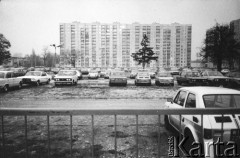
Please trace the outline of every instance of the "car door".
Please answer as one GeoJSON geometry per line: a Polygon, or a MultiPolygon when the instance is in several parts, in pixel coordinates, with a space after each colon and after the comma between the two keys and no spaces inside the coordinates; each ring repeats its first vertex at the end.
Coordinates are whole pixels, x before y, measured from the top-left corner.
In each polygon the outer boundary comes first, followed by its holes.
{"type": "Polygon", "coordinates": [[[12,73],[11,72],[7,72],[6,77],[7,82],[6,80],[7,84],[8,82],[9,87],[13,87],[14,85],[13,78],[12,77],[12,73]]]}
{"type": "Polygon", "coordinates": [[[19,78],[16,77],[19,76],[14,73],[12,73],[12,76],[13,86],[18,86],[19,84],[19,78]]]}
{"type": "Polygon", "coordinates": [[[41,79],[42,79],[41,82],[47,82],[48,78],[45,72],[42,72],[41,79]]]}
{"type": "MultiPolygon", "coordinates": [[[[196,134],[200,134],[201,130],[202,130],[201,125],[201,116],[199,115],[195,115],[189,114],[191,115],[183,115],[182,119],[181,122],[182,120],[181,126],[182,124],[182,131],[185,127],[186,126],[193,127],[193,129],[198,133],[196,134]]],[[[187,96],[186,102],[184,107],[187,108],[196,109],[197,107],[197,101],[196,97],[197,98],[195,94],[191,92],[189,92],[187,96]]]]}
{"type": "MultiPolygon", "coordinates": [[[[182,90],[180,90],[177,95],[174,99],[171,105],[171,108],[180,109],[184,108],[185,101],[187,93],[186,91],[182,90]]],[[[178,131],[179,129],[180,119],[180,115],[170,115],[169,117],[169,121],[178,131]]]]}

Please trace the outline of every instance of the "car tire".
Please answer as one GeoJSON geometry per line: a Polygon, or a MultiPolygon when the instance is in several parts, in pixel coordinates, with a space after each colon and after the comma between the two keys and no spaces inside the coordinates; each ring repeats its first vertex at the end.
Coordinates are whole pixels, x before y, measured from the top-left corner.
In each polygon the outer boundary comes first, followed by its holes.
{"type": "Polygon", "coordinates": [[[8,92],[9,90],[9,86],[7,85],[6,84],[3,88],[4,93],[5,92],[8,92]]]}
{"type": "Polygon", "coordinates": [[[39,86],[40,85],[40,81],[37,81],[36,84],[36,86],[39,86]]]}
{"type": "Polygon", "coordinates": [[[76,80],[75,85],[77,85],[78,80],[77,82],[76,80]]]}
{"type": "MultiPolygon", "coordinates": [[[[189,151],[194,147],[195,149],[196,146],[193,146],[193,142],[195,142],[194,138],[191,132],[189,130],[186,132],[184,132],[184,137],[187,139],[183,146],[187,153],[189,154],[189,151]]],[[[191,155],[190,156],[191,158],[191,155]]]]}
{"type": "Polygon", "coordinates": [[[135,85],[138,86],[139,86],[139,84],[135,82],[135,85]]]}
{"type": "Polygon", "coordinates": [[[50,79],[48,79],[46,83],[47,84],[49,84],[50,83],[50,79]]]}
{"type": "Polygon", "coordinates": [[[19,82],[18,89],[21,89],[22,87],[22,82],[19,82]]]}
{"type": "Polygon", "coordinates": [[[159,82],[155,82],[155,85],[158,86],[159,86],[159,82]]]}

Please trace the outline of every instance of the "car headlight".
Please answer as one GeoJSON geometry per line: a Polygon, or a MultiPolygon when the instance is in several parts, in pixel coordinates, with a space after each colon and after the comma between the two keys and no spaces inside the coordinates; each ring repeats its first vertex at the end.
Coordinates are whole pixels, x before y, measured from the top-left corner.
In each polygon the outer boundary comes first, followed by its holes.
{"type": "Polygon", "coordinates": [[[218,79],[215,79],[215,81],[218,81],[218,79]]]}

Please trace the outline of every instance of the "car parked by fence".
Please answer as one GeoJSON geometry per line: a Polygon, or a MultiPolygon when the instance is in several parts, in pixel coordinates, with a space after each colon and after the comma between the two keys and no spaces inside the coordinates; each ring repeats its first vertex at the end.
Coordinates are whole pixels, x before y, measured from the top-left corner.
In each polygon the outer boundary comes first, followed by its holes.
{"type": "Polygon", "coordinates": [[[25,84],[32,84],[38,86],[43,83],[49,84],[50,80],[51,80],[51,76],[47,75],[46,72],[40,71],[30,71],[26,73],[25,76],[17,77],[22,79],[22,83],[25,84]]]}
{"type": "MultiPolygon", "coordinates": [[[[193,142],[197,143],[198,142],[202,143],[203,150],[207,148],[209,153],[203,153],[205,154],[209,154],[209,157],[214,157],[216,153],[216,149],[212,146],[206,146],[209,142],[216,143],[220,138],[221,142],[239,141],[240,132],[239,134],[240,119],[239,114],[233,115],[229,114],[223,115],[218,114],[202,115],[194,115],[189,113],[188,115],[165,115],[164,119],[166,128],[169,130],[175,129],[182,135],[186,138],[186,142],[184,142],[184,147],[187,153],[192,149],[196,147],[193,142]]],[[[218,110],[219,109],[225,109],[240,108],[240,91],[235,90],[226,88],[218,87],[183,87],[185,88],[180,88],[172,100],[168,100],[165,104],[166,108],[169,109],[207,109],[209,108],[218,110]]],[[[223,153],[223,147],[222,149],[221,153],[223,153]]]]}
{"type": "Polygon", "coordinates": [[[122,85],[127,86],[127,78],[124,71],[113,71],[110,73],[109,82],[109,86],[118,85],[122,85]]]}
{"type": "Polygon", "coordinates": [[[60,70],[58,74],[56,75],[54,80],[55,84],[55,86],[64,84],[77,85],[78,77],[76,70],[60,70]]]}
{"type": "Polygon", "coordinates": [[[208,70],[206,70],[202,72],[202,76],[207,79],[207,82],[209,86],[218,86],[227,87],[229,83],[229,78],[222,75],[223,74],[218,71],[208,70]]]}
{"type": "Polygon", "coordinates": [[[170,72],[166,71],[164,72],[160,72],[156,75],[155,80],[155,85],[159,86],[163,85],[167,85],[174,86],[174,79],[171,74],[170,72]]]}
{"type": "Polygon", "coordinates": [[[10,89],[8,88],[17,87],[20,89],[22,86],[22,80],[21,78],[17,78],[14,73],[13,71],[0,71],[0,90],[4,90],[2,91],[6,92],[10,89]]]}

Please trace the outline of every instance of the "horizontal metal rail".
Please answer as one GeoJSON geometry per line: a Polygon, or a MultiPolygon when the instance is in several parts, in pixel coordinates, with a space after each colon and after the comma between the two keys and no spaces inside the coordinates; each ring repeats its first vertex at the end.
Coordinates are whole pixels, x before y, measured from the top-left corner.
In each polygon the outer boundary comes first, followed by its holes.
{"type": "MultiPolygon", "coordinates": [[[[201,126],[203,127],[203,115],[213,115],[215,114],[223,116],[227,114],[240,114],[240,108],[234,108],[218,109],[214,108],[210,109],[156,109],[52,109],[48,109],[18,108],[0,108],[1,124],[1,131],[2,131],[1,135],[2,141],[1,146],[3,151],[1,157],[4,158],[5,156],[5,141],[4,118],[6,116],[24,116],[24,120],[25,134],[24,133],[25,141],[25,158],[29,157],[28,140],[28,133],[29,131],[27,127],[28,122],[27,120],[28,116],[47,116],[47,128],[48,146],[47,144],[48,150],[48,154],[47,152],[48,157],[51,157],[51,149],[50,144],[51,146],[50,123],[50,116],[69,116],[70,123],[69,127],[70,135],[70,156],[72,157],[73,153],[72,152],[72,136],[73,129],[72,131],[73,126],[72,121],[73,121],[72,117],[80,115],[91,115],[92,141],[92,147],[91,152],[92,157],[94,157],[94,141],[95,143],[94,134],[94,115],[114,115],[114,120],[113,124],[114,124],[115,137],[114,141],[115,157],[117,157],[117,141],[116,137],[117,129],[117,115],[132,115],[136,117],[136,156],[139,157],[139,153],[138,144],[139,146],[138,134],[139,130],[138,117],[140,115],[154,115],[158,116],[158,143],[157,141],[158,147],[158,157],[161,157],[160,152],[160,129],[161,115],[179,115],[180,119],[182,120],[183,115],[201,115],[201,126]]],[[[179,136],[181,140],[181,132],[182,132],[180,127],[179,136]]],[[[223,131],[223,121],[221,124],[221,128],[223,131]]],[[[179,126],[181,127],[181,121],[180,121],[179,126]]],[[[221,135],[221,139],[223,139],[223,135],[221,135]]],[[[203,131],[201,136],[203,137],[203,131]]]]}
{"type": "Polygon", "coordinates": [[[53,108],[45,108],[43,109],[39,108],[33,109],[35,108],[1,108],[0,111],[0,116],[22,116],[24,115],[33,116],[52,115],[50,116],[59,115],[110,115],[165,115],[169,114],[184,115],[190,114],[192,115],[197,114],[201,115],[202,114],[206,115],[206,114],[210,115],[219,114],[217,115],[228,114],[240,114],[240,108],[223,108],[219,109],[215,108],[201,109],[153,109],[69,109],[63,108],[65,109],[53,108]]]}

